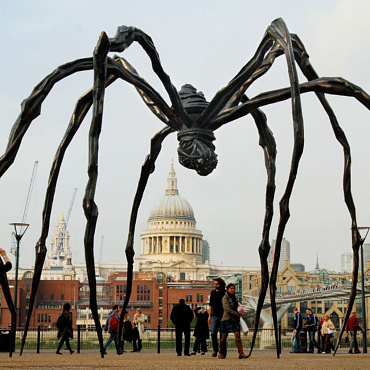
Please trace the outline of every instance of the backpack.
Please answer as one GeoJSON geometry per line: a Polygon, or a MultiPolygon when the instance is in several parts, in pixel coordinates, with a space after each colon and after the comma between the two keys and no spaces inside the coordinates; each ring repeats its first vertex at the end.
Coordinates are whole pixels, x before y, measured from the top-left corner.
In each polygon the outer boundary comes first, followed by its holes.
{"type": "Polygon", "coordinates": [[[115,315],[112,315],[111,319],[110,320],[110,331],[112,332],[118,330],[119,326],[119,324],[115,315]]]}
{"type": "Polygon", "coordinates": [[[315,322],[317,327],[318,327],[320,323],[320,319],[316,316],[314,315],[315,322]]]}
{"type": "Polygon", "coordinates": [[[56,326],[60,331],[64,329],[65,329],[65,317],[63,313],[58,317],[56,324],[56,326]]]}

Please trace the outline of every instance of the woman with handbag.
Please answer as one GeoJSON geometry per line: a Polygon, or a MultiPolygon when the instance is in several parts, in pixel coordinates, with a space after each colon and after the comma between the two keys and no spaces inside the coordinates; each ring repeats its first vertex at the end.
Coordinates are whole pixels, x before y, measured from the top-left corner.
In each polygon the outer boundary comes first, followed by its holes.
{"type": "Polygon", "coordinates": [[[142,348],[142,340],[144,336],[145,330],[145,317],[142,313],[141,309],[139,308],[138,308],[134,317],[133,322],[134,320],[133,339],[133,348],[132,352],[140,352],[142,348]]]}
{"type": "Polygon", "coordinates": [[[222,359],[226,358],[226,341],[229,333],[234,333],[236,344],[238,351],[239,355],[239,359],[247,358],[243,351],[242,344],[240,336],[240,326],[239,321],[242,314],[238,313],[238,303],[237,299],[235,295],[235,285],[231,283],[226,286],[226,293],[222,299],[223,311],[222,324],[223,330],[223,334],[220,343],[220,348],[218,356],[221,360],[222,359]]]}

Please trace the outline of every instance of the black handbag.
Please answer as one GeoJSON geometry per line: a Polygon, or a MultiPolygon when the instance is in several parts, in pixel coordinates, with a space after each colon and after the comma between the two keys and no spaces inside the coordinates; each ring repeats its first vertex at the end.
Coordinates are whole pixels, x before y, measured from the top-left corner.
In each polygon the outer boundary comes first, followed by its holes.
{"type": "Polygon", "coordinates": [[[349,336],[346,336],[344,341],[346,342],[344,343],[349,343],[349,336]]]}

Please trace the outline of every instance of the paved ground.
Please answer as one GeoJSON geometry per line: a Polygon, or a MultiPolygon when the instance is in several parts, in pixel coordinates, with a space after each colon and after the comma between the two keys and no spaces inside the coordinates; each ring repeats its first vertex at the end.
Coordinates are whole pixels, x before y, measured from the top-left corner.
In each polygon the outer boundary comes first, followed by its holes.
{"type": "Polygon", "coordinates": [[[229,351],[227,359],[212,358],[210,352],[203,356],[199,354],[190,357],[176,356],[175,352],[165,351],[159,354],[149,351],[144,351],[140,353],[126,353],[118,357],[114,352],[108,352],[104,359],[94,351],[84,351],[83,353],[70,355],[66,350],[62,356],[49,351],[38,354],[34,352],[26,352],[21,356],[16,352],[11,359],[7,353],[0,353],[0,368],[13,369],[91,369],[122,368],[147,369],[157,368],[196,369],[238,369],[249,367],[255,369],[326,369],[370,369],[370,354],[351,355],[344,352],[338,352],[336,356],[317,354],[291,354],[287,351],[283,352],[280,359],[276,359],[276,354],[271,351],[257,351],[253,352],[252,356],[248,359],[238,360],[236,351],[229,351]]]}

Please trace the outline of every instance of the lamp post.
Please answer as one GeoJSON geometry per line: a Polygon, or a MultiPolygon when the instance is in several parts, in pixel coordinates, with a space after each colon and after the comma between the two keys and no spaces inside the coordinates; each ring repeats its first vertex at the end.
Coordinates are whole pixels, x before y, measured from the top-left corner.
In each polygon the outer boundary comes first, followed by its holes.
{"type": "Polygon", "coordinates": [[[367,353],[367,330],[366,315],[365,294],[364,270],[364,262],[363,245],[368,234],[370,229],[370,227],[358,227],[358,230],[367,230],[365,237],[361,239],[361,247],[360,245],[361,251],[361,272],[362,294],[362,318],[363,322],[362,322],[365,333],[363,340],[363,353],[367,353]]]}
{"type": "Polygon", "coordinates": [[[17,301],[18,281],[18,277],[19,257],[19,250],[20,242],[22,238],[29,226],[29,224],[25,223],[11,223],[8,225],[14,226],[14,230],[15,236],[17,242],[16,255],[16,269],[15,274],[14,295],[14,299],[13,297],[16,315],[17,317],[17,301]]]}

